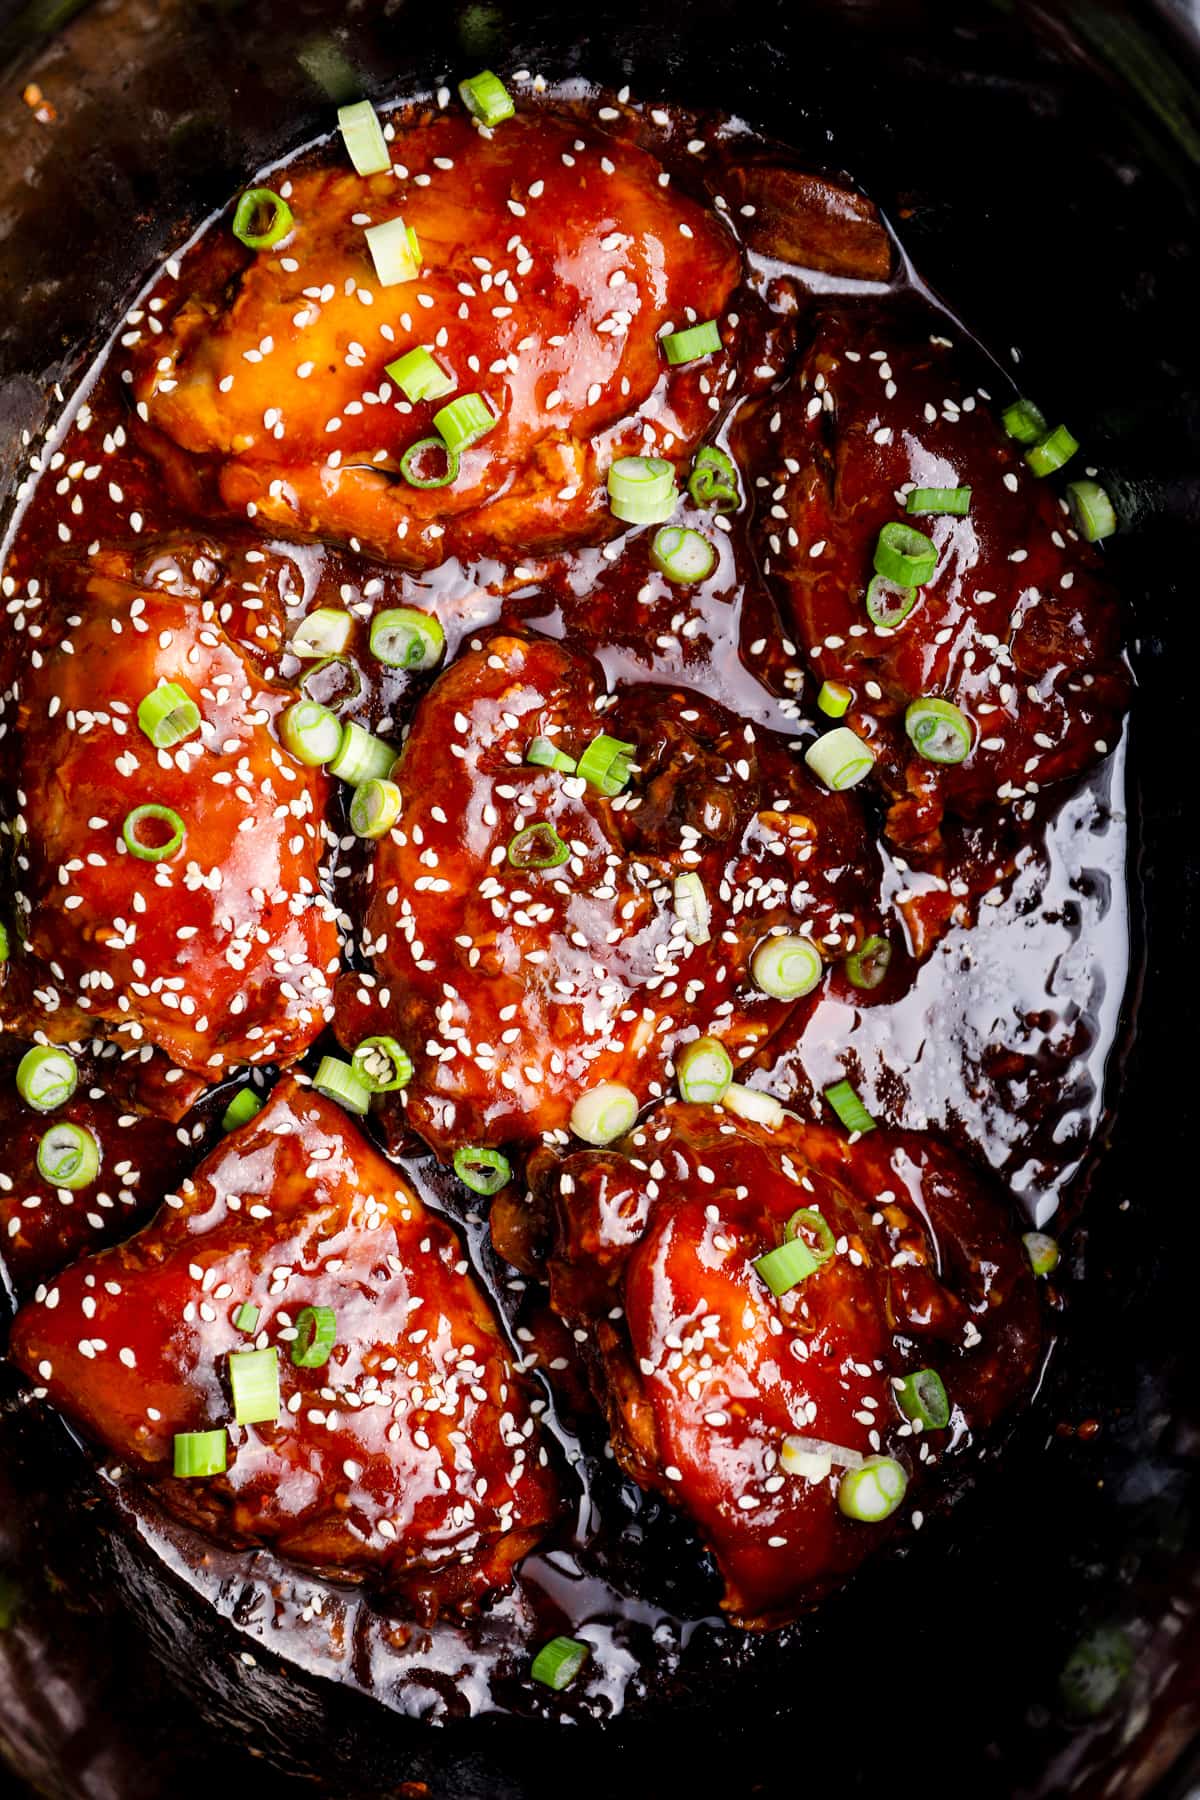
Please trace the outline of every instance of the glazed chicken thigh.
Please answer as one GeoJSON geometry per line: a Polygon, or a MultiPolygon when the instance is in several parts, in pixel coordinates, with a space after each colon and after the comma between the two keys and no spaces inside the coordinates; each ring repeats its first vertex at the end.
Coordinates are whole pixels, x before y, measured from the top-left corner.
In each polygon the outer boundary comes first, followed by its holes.
{"type": "Polygon", "coordinates": [[[343,1577],[370,1577],[402,1591],[422,1612],[474,1601],[511,1581],[513,1565],[555,1517],[556,1489],[525,1393],[456,1238],[332,1103],[285,1077],[257,1117],[223,1142],[140,1233],[121,1246],[81,1260],[18,1315],[11,1354],[34,1382],[111,1453],[153,1480],[168,1508],[220,1537],[271,1545],[294,1560],[343,1577]],[[237,1423],[237,1356],[266,1359],[279,1376],[276,1403],[237,1423]],[[220,1459],[225,1472],[204,1480],[175,1478],[177,1435],[206,1432],[229,1439],[220,1459]],[[304,1315],[319,1308],[330,1323],[332,1344],[305,1331],[304,1315]]]}

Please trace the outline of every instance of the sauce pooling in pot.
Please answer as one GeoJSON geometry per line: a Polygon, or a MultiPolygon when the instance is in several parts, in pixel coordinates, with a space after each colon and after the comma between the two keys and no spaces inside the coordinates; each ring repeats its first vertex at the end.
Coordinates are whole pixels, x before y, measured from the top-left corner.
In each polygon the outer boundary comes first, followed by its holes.
{"type": "Polygon", "coordinates": [[[728,123],[605,100],[531,96],[491,128],[422,101],[391,113],[383,167],[360,176],[337,137],[258,179],[273,196],[213,221],[150,282],[47,453],[9,541],[0,693],[12,771],[2,1017],[16,1038],[77,1062],[82,1086],[32,1130],[31,1075],[3,1091],[17,1149],[4,1211],[11,1278],[25,1298],[13,1352],[30,1383],[108,1452],[101,1476],[145,1548],[269,1649],[420,1716],[499,1710],[610,1714],[733,1629],[786,1626],[896,1531],[912,1530],[1032,1385],[1050,1332],[1020,1235],[1047,1226],[1095,1131],[1124,972],[1119,734],[1126,693],[1115,598],[1063,500],[1049,421],[1027,454],[1002,426],[1006,379],[911,276],[869,201],[728,123]],[[559,1633],[590,1652],[562,1693],[529,1678],[534,1652],[559,1633]],[[621,462],[668,497],[631,524],[609,470],[621,462]],[[99,1171],[75,1189],[69,1135],[44,1144],[57,1124],[99,1144],[99,1171]],[[328,1375],[294,1362],[324,1307],[328,1375]],[[282,1080],[260,1125],[225,1108],[282,1080]],[[171,1456],[180,1435],[215,1460],[192,1471],[171,1456]],[[294,1134],[293,1154],[262,1156],[265,1132],[294,1134]]]}

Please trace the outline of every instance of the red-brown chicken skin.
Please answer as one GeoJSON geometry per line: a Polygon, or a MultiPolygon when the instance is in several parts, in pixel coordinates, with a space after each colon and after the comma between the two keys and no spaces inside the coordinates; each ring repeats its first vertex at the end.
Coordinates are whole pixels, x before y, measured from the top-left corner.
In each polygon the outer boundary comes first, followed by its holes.
{"type": "Polygon", "coordinates": [[[754,990],[745,972],[751,953],[772,925],[806,929],[831,959],[856,942],[871,911],[874,867],[854,802],[823,794],[784,749],[695,696],[642,687],[611,702],[598,688],[596,666],[545,638],[499,634],[464,651],[422,701],[394,776],[403,794],[402,818],[377,851],[364,937],[374,975],[345,974],[339,983],[337,1029],[344,1044],[387,1030],[406,1047],[417,1068],[406,1096],[408,1121],[443,1156],[458,1145],[526,1142],[564,1127],[579,1095],[603,1081],[621,1082],[643,1102],[661,1093],[673,1045],[685,1038],[715,1030],[735,1055],[749,1055],[786,1016],[787,1005],[754,990]],[[574,759],[601,730],[637,747],[630,790],[611,800],[583,781],[524,761],[532,739],[545,736],[574,759]],[[571,855],[557,867],[512,867],[507,847],[532,824],[550,827],[571,855]],[[698,875],[712,908],[708,942],[694,944],[674,904],[675,876],[698,875]]]}
{"type": "Polygon", "coordinates": [[[782,592],[787,617],[808,653],[813,682],[844,682],[855,695],[846,722],[871,742],[892,804],[887,827],[894,842],[920,851],[935,846],[943,812],[971,815],[1002,806],[1020,806],[1047,786],[1080,773],[1114,746],[1129,689],[1119,656],[1120,617],[1097,552],[1078,540],[1052,482],[1034,476],[998,422],[998,408],[973,385],[965,353],[944,337],[942,316],[897,305],[890,311],[831,309],[820,317],[805,358],[782,392],[765,399],[743,426],[738,442],[755,463],[761,498],[757,526],[764,567],[782,592]],[[932,537],[939,561],[908,617],[889,631],[873,626],[863,603],[880,528],[896,519],[932,537]],[[921,759],[905,736],[904,715],[909,702],[931,694],[955,703],[971,721],[974,746],[964,762],[946,766],[921,759]],[[970,511],[966,517],[908,517],[904,497],[911,488],[971,488],[970,511]]]}
{"type": "Polygon", "coordinates": [[[835,1131],[788,1118],[776,1130],[734,1119],[719,1108],[670,1105],[612,1150],[580,1152],[557,1164],[541,1152],[534,1179],[556,1195],[560,1241],[549,1265],[555,1309],[585,1334],[592,1375],[622,1468],[688,1513],[717,1561],[725,1583],[724,1607],[744,1626],[785,1623],[849,1573],[879,1544],[890,1528],[845,1517],[837,1505],[838,1467],[789,1473],[784,1439],[817,1439],[865,1457],[885,1453],[904,1463],[913,1493],[952,1439],[989,1424],[1029,1385],[1041,1339],[1037,1295],[1022,1248],[995,1198],[949,1151],[919,1135],[876,1132],[852,1143],[835,1131]],[[837,1243],[832,1257],[790,1292],[776,1298],[753,1264],[782,1241],[787,1222],[800,1207],[819,1214],[837,1243]],[[894,1380],[924,1367],[940,1373],[952,1408],[949,1431],[916,1430],[896,1402],[894,1380]]]}
{"type": "Polygon", "coordinates": [[[424,568],[458,555],[513,554],[609,533],[604,471],[622,453],[660,454],[683,461],[711,426],[733,351],[671,370],[657,338],[665,328],[722,317],[740,277],[740,255],[732,234],[715,215],[670,187],[654,157],[578,119],[519,115],[488,135],[455,110],[418,114],[394,135],[391,172],[359,177],[338,140],[321,159],[279,178],[295,225],[277,249],[246,252],[227,231],[212,234],[161,292],[166,307],[131,352],[137,406],[189,503],[231,510],[286,531],[352,543],[384,558],[424,568]],[[456,480],[431,490],[412,486],[397,472],[404,450],[430,433],[432,417],[449,396],[410,404],[385,372],[386,365],[418,345],[430,349],[460,394],[483,393],[498,424],[463,456],[456,480]],[[384,287],[376,275],[364,231],[399,216],[417,233],[422,258],[419,278],[384,287]]]}
{"type": "Polygon", "coordinates": [[[327,1572],[384,1582],[425,1611],[474,1602],[511,1581],[514,1564],[556,1516],[556,1487],[521,1383],[456,1237],[331,1102],[285,1077],[257,1118],[224,1140],[146,1228],[124,1245],[83,1259],[17,1316],[11,1354],[26,1374],[108,1451],[153,1480],[169,1509],[216,1535],[273,1546],[282,1555],[327,1572]],[[236,1426],[228,1391],[230,1352],[277,1347],[281,1406],[278,1423],[236,1426]],[[227,1473],[209,1478],[177,1479],[172,1475],[174,1434],[228,1428],[227,1473]],[[298,1320],[305,1306],[333,1309],[337,1336],[327,1362],[311,1368],[292,1361],[298,1320]],[[234,1318],[244,1303],[259,1308],[253,1336],[237,1329],[234,1318]]]}
{"type": "MultiPolygon", "coordinates": [[[[34,625],[7,646],[4,713],[15,772],[11,829],[16,878],[15,913],[24,948],[10,963],[2,1003],[7,1022],[36,1025],[57,1042],[107,1033],[123,1044],[157,1045],[178,1065],[213,1080],[233,1064],[297,1058],[324,1028],[339,954],[334,912],[321,887],[328,778],[293,759],[275,735],[279,717],[295,695],[263,680],[218,623],[213,604],[96,576],[67,597],[41,607],[34,625]],[[178,685],[200,710],[200,729],[172,749],[156,749],[138,721],[138,704],[164,681],[178,685]],[[161,860],[142,860],[128,851],[122,829],[129,814],[147,803],[171,810],[187,833],[176,853],[161,860]]],[[[154,849],[166,842],[172,827],[150,821],[134,837],[154,849]]]]}

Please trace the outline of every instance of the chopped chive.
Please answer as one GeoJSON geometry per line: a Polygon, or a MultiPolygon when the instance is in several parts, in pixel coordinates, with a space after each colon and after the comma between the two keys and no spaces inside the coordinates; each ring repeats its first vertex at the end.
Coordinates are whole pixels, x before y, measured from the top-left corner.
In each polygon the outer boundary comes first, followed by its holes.
{"type": "Polygon", "coordinates": [[[721,350],[722,342],[717,323],[710,320],[663,336],[660,341],[668,362],[672,367],[690,363],[721,350]]]}
{"type": "Polygon", "coordinates": [[[450,448],[440,436],[426,436],[409,446],[400,459],[399,470],[401,477],[410,485],[419,489],[434,489],[451,485],[458,476],[460,465],[458,452],[450,448]],[[420,475],[417,464],[429,453],[445,457],[445,466],[441,475],[420,475]]]}
{"type": "Polygon", "coordinates": [[[319,1093],[342,1106],[345,1110],[363,1117],[369,1112],[370,1090],[352,1066],[338,1058],[324,1055],[313,1078],[313,1087],[319,1093]]]}
{"type": "Polygon", "coordinates": [[[258,1306],[249,1302],[243,1302],[237,1309],[233,1316],[233,1326],[239,1331],[247,1335],[253,1335],[257,1330],[261,1312],[258,1306]]]}
{"type": "Polygon", "coordinates": [[[826,680],[822,684],[817,696],[817,708],[829,718],[842,718],[854,700],[852,690],[846,685],[826,680]]]}
{"type": "Polygon", "coordinates": [[[1038,407],[1028,400],[1022,398],[1005,408],[1001,416],[1005,430],[1011,438],[1025,445],[1035,444],[1048,431],[1048,422],[1038,407]]]}
{"type": "Polygon", "coordinates": [[[385,366],[385,372],[397,385],[409,401],[414,403],[441,398],[453,391],[456,384],[454,378],[446,373],[425,346],[417,346],[385,366]]]}
{"type": "Polygon", "coordinates": [[[789,1240],[754,1260],[754,1269],[776,1297],[781,1297],[812,1275],[820,1267],[820,1260],[804,1240],[798,1237],[789,1240]]]}
{"type": "Polygon", "coordinates": [[[906,619],[916,606],[920,591],[915,587],[892,581],[877,573],[870,581],[866,591],[864,603],[869,618],[878,629],[891,631],[906,619]]]}
{"type": "Polygon", "coordinates": [[[291,1344],[290,1355],[293,1365],[299,1367],[322,1367],[327,1363],[337,1340],[337,1318],[334,1309],[324,1306],[306,1306],[298,1313],[295,1324],[296,1336],[291,1344]]]}
{"type": "Polygon", "coordinates": [[[938,488],[917,488],[910,491],[906,499],[906,510],[909,515],[937,515],[966,516],[970,510],[972,491],[970,486],[938,488]]]}
{"type": "Polygon", "coordinates": [[[398,216],[367,228],[364,234],[380,285],[386,288],[415,280],[420,273],[421,259],[420,245],[415,233],[402,218],[398,216]]]}
{"type": "Polygon", "coordinates": [[[261,1349],[231,1352],[228,1357],[229,1378],[232,1392],[235,1421],[240,1424],[278,1423],[280,1411],[280,1393],[277,1349],[272,1345],[261,1349]]]}
{"type": "Polygon", "coordinates": [[[1062,467],[1073,457],[1079,447],[1078,442],[1064,425],[1060,425],[1025,452],[1025,460],[1035,476],[1042,478],[1062,467]]]}
{"type": "Polygon", "coordinates": [[[338,124],[346,149],[356,173],[363,177],[387,171],[391,166],[390,152],[379,120],[371,103],[365,99],[355,103],[341,106],[338,111],[338,124]]]}
{"type": "Polygon", "coordinates": [[[470,1190],[486,1197],[494,1194],[507,1184],[512,1175],[511,1165],[503,1154],[493,1149],[479,1146],[462,1146],[454,1152],[453,1165],[459,1177],[470,1190]]]}
{"type": "Polygon", "coordinates": [[[290,233],[293,223],[293,215],[286,201],[271,190],[264,188],[252,188],[243,193],[236,207],[232,224],[233,235],[244,245],[252,250],[272,249],[290,233]]]}
{"type": "Polygon", "coordinates": [[[451,455],[456,455],[469,448],[494,429],[498,421],[496,415],[483,395],[476,391],[456,397],[434,414],[432,422],[451,455]]]}
{"type": "Polygon", "coordinates": [[[877,574],[902,587],[912,588],[926,584],[935,572],[937,553],[932,541],[923,533],[901,523],[891,522],[881,527],[874,554],[874,568],[877,574]]]}
{"type": "Polygon", "coordinates": [[[352,722],[339,727],[340,740],[336,753],[329,762],[329,772],[355,787],[371,779],[388,778],[397,759],[394,747],[352,722]]]}
{"type": "Polygon", "coordinates": [[[629,763],[636,750],[636,744],[623,741],[602,732],[588,744],[578,760],[576,773],[587,782],[611,797],[621,792],[629,781],[629,763]]]}
{"type": "Polygon", "coordinates": [[[493,128],[515,115],[515,105],[506,87],[491,70],[483,70],[478,74],[461,82],[458,89],[461,100],[469,112],[488,128],[493,128]]]}
{"type": "Polygon", "coordinates": [[[876,1122],[866,1108],[857,1092],[848,1080],[844,1079],[825,1090],[824,1098],[847,1131],[856,1134],[864,1134],[876,1128],[876,1122]]]}
{"type": "Polygon", "coordinates": [[[821,1213],[813,1208],[800,1208],[791,1214],[785,1226],[785,1242],[799,1239],[805,1242],[820,1267],[835,1255],[837,1237],[821,1213]]]}
{"type": "Polygon", "coordinates": [[[737,467],[727,453],[715,446],[704,446],[696,453],[687,484],[688,495],[698,507],[713,507],[718,513],[736,510],[740,500],[737,467]]]}
{"type": "Polygon", "coordinates": [[[229,1132],[247,1123],[261,1111],[264,1100],[253,1088],[244,1087],[231,1099],[222,1116],[221,1124],[224,1131],[229,1132]]]}
{"type": "Polygon", "coordinates": [[[174,857],[184,845],[186,838],[186,827],[183,819],[174,809],[155,803],[147,803],[133,809],[126,816],[122,825],[122,838],[129,852],[137,859],[156,863],[174,857]],[[147,828],[167,827],[168,836],[160,842],[150,841],[147,828]]]}
{"type": "Polygon", "coordinates": [[[893,1384],[898,1404],[902,1412],[912,1421],[930,1429],[943,1429],[949,1424],[950,1406],[945,1387],[940,1375],[933,1369],[925,1368],[910,1373],[893,1384]]]}
{"type": "Polygon", "coordinates": [[[1101,541],[1117,530],[1117,518],[1109,496],[1105,489],[1092,479],[1069,482],[1066,487],[1066,495],[1072,518],[1077,529],[1087,542],[1101,541]]]}
{"type": "Polygon", "coordinates": [[[516,834],[507,846],[507,860],[511,866],[520,870],[545,870],[562,866],[570,857],[570,848],[547,821],[537,821],[516,834]]]}
{"type": "Polygon", "coordinates": [[[412,1080],[414,1068],[411,1058],[395,1038],[385,1035],[363,1038],[352,1053],[352,1068],[372,1093],[398,1091],[404,1089],[412,1080]]]}
{"type": "Polygon", "coordinates": [[[137,708],[138,725],[155,748],[171,748],[190,737],[201,728],[201,714],[197,705],[178,683],[170,682],[160,686],[144,696],[137,708]]]}
{"type": "Polygon", "coordinates": [[[552,740],[541,735],[531,740],[525,751],[525,763],[565,773],[575,773],[577,768],[577,760],[556,747],[552,740]]]}
{"type": "Polygon", "coordinates": [[[583,1642],[561,1635],[542,1646],[532,1661],[530,1672],[533,1679],[557,1692],[563,1690],[575,1680],[590,1654],[590,1646],[583,1642]]]}
{"type": "Polygon", "coordinates": [[[224,1429],[175,1434],[173,1441],[173,1474],[178,1478],[195,1478],[225,1474],[228,1439],[224,1429]]]}

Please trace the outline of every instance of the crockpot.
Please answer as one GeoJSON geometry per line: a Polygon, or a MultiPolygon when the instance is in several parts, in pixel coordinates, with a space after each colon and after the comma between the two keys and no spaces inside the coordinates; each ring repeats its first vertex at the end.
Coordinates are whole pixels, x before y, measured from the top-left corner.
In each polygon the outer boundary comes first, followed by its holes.
{"type": "Polygon", "coordinates": [[[526,0],[456,0],[436,9],[390,0],[36,0],[0,7],[0,407],[4,489],[12,490],[27,446],[108,335],[150,264],[177,246],[256,169],[321,133],[346,83],[378,101],[433,87],[470,62],[604,84],[734,114],[873,195],[934,293],[1071,420],[1112,491],[1125,528],[1111,553],[1125,596],[1137,694],[1129,734],[1129,898],[1106,896],[1112,966],[1090,1000],[1118,1018],[1115,1047],[1086,1109],[1098,1127],[1077,1174],[1061,1340],[1035,1402],[1003,1454],[942,1522],[791,1632],[752,1641],[718,1633],[686,1684],[656,1686],[607,1721],[575,1725],[444,1705],[436,1724],[369,1695],[370,1678],[340,1685],[274,1657],[247,1662],[238,1596],[215,1612],[115,1512],[71,1438],[32,1416],[6,1377],[0,1461],[0,1739],[14,1792],[145,1800],[239,1783],[243,1792],[487,1800],[569,1795],[867,1793],[1182,1796],[1200,1782],[1200,1409],[1197,1402],[1188,971],[1200,868],[1188,771],[1194,705],[1189,626],[1200,559],[1200,58],[1183,12],[1080,0],[1038,6],[1019,0],[699,0],[661,16],[603,0],[564,9],[526,0]],[[1087,1718],[1064,1704],[1061,1673],[1073,1654],[1120,1646],[1087,1718]]]}

